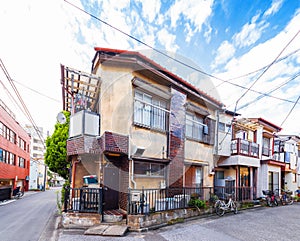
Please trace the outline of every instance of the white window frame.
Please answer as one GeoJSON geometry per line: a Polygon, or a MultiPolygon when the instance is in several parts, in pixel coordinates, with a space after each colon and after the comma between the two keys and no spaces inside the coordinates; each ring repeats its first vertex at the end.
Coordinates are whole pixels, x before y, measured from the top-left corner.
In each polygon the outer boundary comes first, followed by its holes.
{"type": "Polygon", "coordinates": [[[168,127],[167,123],[169,110],[167,108],[168,104],[166,100],[139,90],[135,90],[134,107],[134,124],[153,129],[159,129],[157,130],[167,131],[168,127]]]}
{"type": "Polygon", "coordinates": [[[190,112],[187,112],[186,115],[186,137],[201,141],[205,140],[204,139],[204,128],[206,125],[202,122],[204,122],[204,118],[198,115],[194,114],[190,112]],[[189,117],[191,118],[188,118],[189,117]]]}

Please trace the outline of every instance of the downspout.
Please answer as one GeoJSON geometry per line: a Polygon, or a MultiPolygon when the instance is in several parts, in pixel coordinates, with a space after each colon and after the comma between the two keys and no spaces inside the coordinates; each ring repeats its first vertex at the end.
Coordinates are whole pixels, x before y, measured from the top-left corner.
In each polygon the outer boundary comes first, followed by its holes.
{"type": "Polygon", "coordinates": [[[73,169],[72,174],[72,188],[75,188],[75,182],[76,168],[76,164],[81,162],[81,158],[79,157],[77,157],[77,160],[73,161],[73,166],[72,171],[73,169]]]}
{"type": "Polygon", "coordinates": [[[134,189],[136,189],[136,182],[134,180],[134,162],[131,158],[130,152],[131,153],[130,135],[128,137],[128,160],[131,161],[131,175],[130,179],[133,184],[134,189]]]}

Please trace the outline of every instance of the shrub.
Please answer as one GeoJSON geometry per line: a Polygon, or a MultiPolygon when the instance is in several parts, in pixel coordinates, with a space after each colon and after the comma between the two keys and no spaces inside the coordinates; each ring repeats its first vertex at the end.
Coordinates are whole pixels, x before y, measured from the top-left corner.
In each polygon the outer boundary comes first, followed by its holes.
{"type": "Polygon", "coordinates": [[[205,200],[195,199],[190,199],[189,203],[187,204],[191,207],[204,208],[206,208],[206,202],[205,200]]]}

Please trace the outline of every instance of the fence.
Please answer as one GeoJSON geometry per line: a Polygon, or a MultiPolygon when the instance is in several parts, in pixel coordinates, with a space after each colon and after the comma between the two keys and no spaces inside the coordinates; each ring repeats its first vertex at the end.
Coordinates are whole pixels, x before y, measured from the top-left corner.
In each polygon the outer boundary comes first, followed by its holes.
{"type": "Polygon", "coordinates": [[[256,195],[252,187],[241,187],[231,186],[227,187],[221,186],[215,186],[214,189],[214,193],[218,198],[222,199],[226,198],[225,192],[227,194],[234,194],[234,199],[237,201],[242,202],[251,201],[255,199],[256,199],[256,195]]]}
{"type": "Polygon", "coordinates": [[[128,196],[128,214],[140,214],[157,212],[161,211],[177,209],[184,208],[188,207],[191,199],[211,200],[212,195],[213,187],[206,187],[192,188],[185,187],[181,188],[176,188],[154,189],[129,189],[128,196]]]}
{"type": "Polygon", "coordinates": [[[11,197],[12,187],[0,187],[0,201],[2,201],[6,200],[11,199],[11,197]]]}
{"type": "Polygon", "coordinates": [[[153,213],[162,211],[178,209],[185,208],[189,207],[189,203],[191,199],[198,199],[206,201],[211,205],[216,198],[225,199],[225,193],[234,193],[234,199],[239,202],[252,201],[254,196],[252,187],[237,187],[233,186],[231,187],[217,186],[214,187],[206,187],[190,188],[186,187],[180,188],[152,189],[129,189],[128,196],[128,214],[142,214],[153,213]]]}
{"type": "Polygon", "coordinates": [[[64,212],[74,211],[81,212],[94,213],[98,213],[102,214],[103,212],[103,189],[101,188],[72,188],[67,187],[65,188],[64,203],[64,212]]]}
{"type": "MultiPolygon", "coordinates": [[[[176,209],[180,209],[189,207],[189,204],[192,199],[198,199],[207,201],[212,204],[216,196],[219,198],[225,198],[225,193],[234,193],[234,199],[239,202],[252,201],[255,196],[251,187],[239,187],[231,186],[227,187],[221,186],[217,186],[213,187],[197,187],[193,188],[189,187],[157,189],[129,189],[128,193],[127,214],[144,214],[176,209]]],[[[65,188],[64,205],[63,212],[79,212],[98,213],[103,214],[103,195],[104,190],[101,188],[65,188]]]]}

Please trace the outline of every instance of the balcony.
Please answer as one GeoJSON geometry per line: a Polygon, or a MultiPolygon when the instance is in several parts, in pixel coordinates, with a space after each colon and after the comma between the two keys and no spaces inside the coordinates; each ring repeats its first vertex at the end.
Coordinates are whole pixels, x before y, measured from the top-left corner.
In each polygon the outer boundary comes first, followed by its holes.
{"type": "Polygon", "coordinates": [[[259,144],[245,140],[239,138],[231,141],[231,155],[240,155],[252,157],[258,158],[259,156],[259,144]]]}

